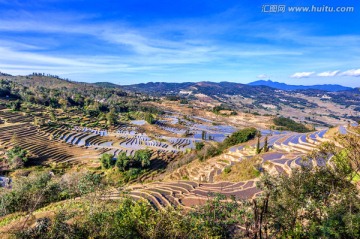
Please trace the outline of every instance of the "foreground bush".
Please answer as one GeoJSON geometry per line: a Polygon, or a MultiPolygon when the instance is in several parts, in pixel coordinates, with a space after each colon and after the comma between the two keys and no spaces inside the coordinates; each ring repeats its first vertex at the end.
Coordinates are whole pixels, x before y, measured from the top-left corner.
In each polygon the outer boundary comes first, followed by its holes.
{"type": "Polygon", "coordinates": [[[148,204],[142,201],[138,202],[128,199],[121,200],[115,208],[111,203],[100,202],[96,205],[93,205],[92,209],[84,212],[75,213],[60,211],[53,219],[47,218],[42,218],[38,220],[35,226],[15,232],[16,238],[42,238],[46,239],[57,238],[154,238],[177,238],[181,239],[202,238],[229,238],[237,233],[236,225],[250,218],[251,211],[239,210],[241,205],[234,201],[228,202],[222,201],[225,197],[218,196],[203,206],[198,208],[193,211],[186,213],[180,210],[170,208],[157,211],[148,204]],[[79,218],[73,223],[69,223],[69,219],[74,218],[79,218]]]}
{"type": "Polygon", "coordinates": [[[11,190],[5,189],[0,190],[0,217],[15,212],[31,212],[37,209],[45,206],[50,203],[66,199],[74,198],[83,195],[96,191],[100,188],[100,176],[87,172],[66,174],[61,177],[57,177],[47,171],[46,173],[33,173],[28,176],[29,177],[17,178],[14,182],[11,190]]]}

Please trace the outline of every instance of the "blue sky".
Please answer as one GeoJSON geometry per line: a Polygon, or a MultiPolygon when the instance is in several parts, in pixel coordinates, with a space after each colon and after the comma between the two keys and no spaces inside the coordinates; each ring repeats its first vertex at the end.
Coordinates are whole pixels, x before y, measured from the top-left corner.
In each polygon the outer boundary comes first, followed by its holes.
{"type": "Polygon", "coordinates": [[[266,79],[293,84],[341,84],[349,86],[360,86],[360,0],[337,1],[333,0],[225,0],[130,0],[126,1],[104,0],[0,0],[0,71],[12,74],[28,74],[34,72],[41,72],[59,75],[73,80],[91,82],[108,81],[120,84],[129,84],[154,81],[178,82],[201,81],[228,81],[246,83],[260,79],[266,79]],[[294,12],[266,13],[261,11],[264,4],[268,5],[305,6],[346,6],[354,7],[354,12],[337,13],[321,12],[294,12]]]}

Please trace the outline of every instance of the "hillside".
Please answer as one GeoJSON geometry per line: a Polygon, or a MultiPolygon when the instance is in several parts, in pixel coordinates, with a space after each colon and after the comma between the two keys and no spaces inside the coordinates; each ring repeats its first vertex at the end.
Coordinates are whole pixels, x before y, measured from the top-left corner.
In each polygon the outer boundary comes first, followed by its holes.
{"type": "MultiPolygon", "coordinates": [[[[344,123],[345,111],[328,100],[323,102],[317,94],[323,95],[323,91],[295,92],[286,92],[263,86],[252,86],[226,82],[217,83],[207,82],[174,84],[157,83],[120,87],[110,83],[86,84],[74,82],[53,76],[36,75],[10,77],[0,82],[0,197],[5,200],[0,200],[0,234],[6,238],[69,238],[130,238],[190,238],[194,235],[198,238],[253,238],[258,234],[258,211],[263,211],[263,216],[274,218],[288,216],[292,211],[313,212],[312,208],[300,206],[310,203],[326,209],[326,213],[338,215],[337,209],[342,206],[345,212],[359,205],[338,198],[356,197],[357,193],[349,173],[356,175],[356,171],[346,171],[346,175],[333,173],[327,166],[329,157],[339,153],[335,146],[322,155],[320,146],[326,142],[328,146],[338,139],[347,147],[352,147],[358,136],[359,128],[344,123]],[[320,113],[328,114],[329,106],[341,111],[334,116],[341,125],[331,129],[322,127],[328,123],[319,121],[320,113]],[[319,196],[334,203],[326,206],[315,198],[319,196]],[[213,225],[213,215],[221,217],[213,225]],[[295,194],[286,190],[290,188],[298,190],[295,194]],[[339,192],[337,188],[345,188],[347,193],[339,192]],[[287,204],[286,210],[279,211],[283,204],[287,204]],[[262,205],[269,205],[269,210],[265,212],[262,205]],[[277,117],[280,113],[291,118],[277,117]],[[302,113],[309,118],[301,120],[302,113]],[[316,129],[311,125],[316,123],[320,126],[316,129]],[[346,136],[337,138],[337,132],[346,136]],[[300,205],[295,209],[289,205],[300,205]]],[[[305,220],[321,224],[335,219],[317,219],[310,216],[305,220]]],[[[271,236],[276,234],[273,218],[264,225],[272,229],[271,236]]],[[[347,91],[336,94],[347,100],[353,92],[347,91]]],[[[358,211],[351,211],[340,217],[351,218],[358,211]]],[[[303,220],[294,215],[291,220],[303,220]]]]}
{"type": "Polygon", "coordinates": [[[258,86],[266,86],[282,90],[306,90],[310,89],[317,90],[332,92],[342,91],[353,90],[353,88],[339,85],[332,84],[316,85],[304,86],[306,85],[290,85],[283,83],[275,82],[270,80],[264,81],[266,80],[261,80],[253,82],[252,82],[247,85],[258,86]]]}
{"type": "Polygon", "coordinates": [[[194,99],[213,105],[223,104],[228,109],[233,109],[267,115],[268,114],[274,115],[279,114],[286,117],[291,117],[301,121],[320,126],[326,126],[335,125],[348,120],[358,120],[360,116],[360,110],[358,106],[360,103],[360,97],[358,97],[358,90],[349,88],[336,88],[339,89],[352,89],[343,91],[327,91],[315,89],[280,90],[268,86],[258,85],[250,85],[228,82],[221,82],[217,83],[213,82],[181,83],[159,83],[153,83],[139,84],[123,86],[126,90],[145,93],[160,97],[163,96],[175,95],[183,98],[194,99]]]}

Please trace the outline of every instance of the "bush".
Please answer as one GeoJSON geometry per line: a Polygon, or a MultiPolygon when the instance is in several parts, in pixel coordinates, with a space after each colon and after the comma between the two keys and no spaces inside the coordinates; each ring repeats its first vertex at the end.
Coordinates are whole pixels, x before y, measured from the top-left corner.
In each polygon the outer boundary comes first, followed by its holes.
{"type": "Polygon", "coordinates": [[[310,130],[303,125],[303,124],[295,122],[295,121],[289,118],[282,117],[278,117],[273,119],[274,124],[277,126],[283,127],[285,130],[289,130],[291,131],[303,133],[308,132],[310,132],[310,130]]]}
{"type": "Polygon", "coordinates": [[[115,161],[113,159],[113,155],[109,154],[103,154],[100,159],[101,165],[103,169],[108,169],[112,168],[115,164],[115,161]]]}
{"type": "Polygon", "coordinates": [[[20,147],[18,146],[16,146],[14,147],[8,151],[7,152],[7,162],[13,170],[14,169],[20,168],[24,166],[24,163],[28,161],[28,152],[20,147]]]}
{"type": "Polygon", "coordinates": [[[38,209],[50,203],[65,199],[73,198],[93,192],[97,190],[101,187],[101,178],[99,175],[88,173],[77,173],[67,174],[60,178],[53,176],[49,172],[45,173],[33,173],[24,178],[17,178],[12,185],[12,190],[0,191],[0,217],[15,212],[24,212],[38,209]]]}
{"type": "Polygon", "coordinates": [[[120,153],[115,164],[119,170],[123,172],[130,169],[131,168],[137,168],[144,169],[150,166],[150,159],[152,155],[152,151],[145,149],[141,150],[139,150],[135,152],[134,156],[127,156],[125,152],[120,153]]]}
{"type": "Polygon", "coordinates": [[[227,166],[225,167],[223,172],[226,174],[230,173],[231,171],[231,166],[227,166]]]}
{"type": "Polygon", "coordinates": [[[235,145],[238,144],[243,143],[255,138],[257,131],[255,128],[246,128],[233,133],[232,135],[225,139],[222,146],[224,149],[235,145]]]}
{"type": "Polygon", "coordinates": [[[204,205],[189,212],[171,208],[164,210],[156,210],[142,200],[136,202],[130,199],[125,199],[117,203],[117,206],[111,206],[105,203],[100,200],[98,205],[93,205],[91,211],[79,212],[76,214],[64,211],[57,213],[54,219],[46,218],[39,219],[34,227],[22,229],[15,233],[16,237],[20,239],[27,238],[46,238],[105,238],[150,238],[154,239],[173,238],[181,239],[186,238],[192,239],[199,238],[229,238],[234,232],[235,226],[240,223],[245,223],[251,216],[251,211],[242,210],[243,206],[235,201],[224,201],[225,197],[219,195],[212,200],[210,200],[204,205]],[[69,219],[76,217],[75,223],[69,223],[69,219]]]}
{"type": "Polygon", "coordinates": [[[269,201],[268,215],[269,221],[269,229],[273,232],[273,236],[277,238],[359,238],[360,234],[360,202],[358,199],[358,192],[355,186],[350,182],[338,174],[331,168],[322,167],[313,169],[307,168],[293,170],[291,177],[286,176],[266,177],[262,180],[263,188],[270,196],[269,201]]]}
{"type": "Polygon", "coordinates": [[[196,150],[200,150],[204,148],[203,147],[206,145],[202,142],[196,142],[195,145],[196,150]]]}

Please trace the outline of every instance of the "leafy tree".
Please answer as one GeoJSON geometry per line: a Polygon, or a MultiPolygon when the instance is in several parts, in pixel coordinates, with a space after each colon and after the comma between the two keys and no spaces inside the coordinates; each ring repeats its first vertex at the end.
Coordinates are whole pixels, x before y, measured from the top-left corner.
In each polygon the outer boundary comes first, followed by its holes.
{"type": "Polygon", "coordinates": [[[135,161],[140,162],[142,168],[145,168],[150,166],[150,159],[152,155],[151,151],[146,149],[142,149],[144,150],[140,150],[136,151],[134,157],[135,161]]]}
{"type": "Polygon", "coordinates": [[[331,158],[331,162],[337,167],[334,167],[338,172],[346,176],[351,180],[352,180],[360,176],[360,126],[356,127],[352,127],[348,128],[348,133],[343,135],[339,134],[335,136],[335,142],[326,142],[321,145],[319,152],[313,152],[312,157],[315,158],[331,158]]]}
{"type": "Polygon", "coordinates": [[[202,142],[196,142],[195,145],[196,150],[200,150],[204,148],[203,147],[206,145],[202,142]]]}
{"type": "Polygon", "coordinates": [[[123,171],[127,170],[130,165],[131,161],[131,158],[126,155],[126,152],[123,152],[119,154],[117,158],[116,164],[115,164],[117,168],[121,171],[123,171]]]}
{"type": "Polygon", "coordinates": [[[289,118],[282,117],[278,117],[273,119],[274,124],[277,126],[283,127],[284,129],[296,132],[304,133],[306,132],[310,132],[310,130],[303,125],[303,124],[295,122],[295,121],[289,118]]]}
{"type": "Polygon", "coordinates": [[[146,113],[145,116],[145,121],[149,123],[150,124],[154,124],[155,122],[155,120],[152,114],[150,113],[146,113]]]}
{"type": "Polygon", "coordinates": [[[110,126],[112,126],[116,124],[117,120],[117,115],[116,115],[114,110],[113,109],[111,110],[106,115],[107,125],[110,126]]]}
{"type": "Polygon", "coordinates": [[[100,160],[102,167],[102,168],[106,169],[110,169],[111,167],[115,165],[115,161],[113,159],[113,155],[109,154],[103,154],[100,159],[100,160]]]}
{"type": "Polygon", "coordinates": [[[228,147],[241,143],[247,142],[247,141],[252,139],[256,137],[257,131],[255,128],[245,128],[234,133],[230,136],[224,140],[223,145],[224,148],[228,147]]]}
{"type": "Polygon", "coordinates": [[[15,169],[18,168],[20,168],[24,166],[24,163],[28,161],[28,152],[20,147],[18,146],[16,146],[14,147],[8,151],[7,152],[7,161],[10,166],[15,169]]]}
{"type": "Polygon", "coordinates": [[[312,169],[310,167],[293,170],[291,177],[283,175],[277,176],[267,176],[262,181],[264,191],[264,195],[269,195],[267,213],[265,216],[268,223],[267,225],[275,238],[358,238],[360,234],[360,202],[358,199],[358,192],[355,186],[349,181],[330,167],[321,167],[312,169]]]}
{"type": "Polygon", "coordinates": [[[11,109],[14,111],[20,111],[21,107],[21,101],[19,100],[17,100],[11,103],[11,109]]]}

